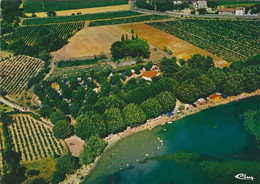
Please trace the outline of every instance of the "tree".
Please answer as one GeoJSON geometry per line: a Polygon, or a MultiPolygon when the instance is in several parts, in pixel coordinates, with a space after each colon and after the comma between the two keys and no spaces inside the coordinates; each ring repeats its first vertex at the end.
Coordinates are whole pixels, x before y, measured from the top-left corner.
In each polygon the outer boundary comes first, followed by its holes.
{"type": "Polygon", "coordinates": [[[127,40],[119,41],[113,43],[110,50],[113,57],[113,58],[117,59],[121,59],[125,57],[129,56],[133,58],[138,57],[149,58],[150,54],[149,48],[150,49],[149,45],[144,41],[139,39],[130,40],[126,39],[127,40]]]}
{"type": "Polygon", "coordinates": [[[157,100],[153,98],[149,98],[149,99],[143,102],[140,106],[146,115],[147,118],[151,118],[155,117],[159,115],[163,112],[163,110],[161,106],[157,100]]]}
{"type": "Polygon", "coordinates": [[[108,133],[116,133],[124,129],[125,127],[125,123],[121,115],[120,109],[116,108],[109,108],[111,109],[107,109],[104,114],[104,118],[106,121],[106,125],[108,133]]]}
{"type": "Polygon", "coordinates": [[[255,65],[257,66],[251,66],[247,67],[242,70],[242,73],[245,78],[245,82],[246,80],[244,87],[244,91],[247,92],[252,92],[260,88],[260,65],[255,65]]]}
{"type": "Polygon", "coordinates": [[[207,1],[207,5],[209,8],[216,9],[218,5],[219,5],[217,1],[207,1]]]}
{"type": "Polygon", "coordinates": [[[149,71],[149,69],[150,71],[153,65],[152,61],[148,62],[145,66],[145,70],[149,71]]]}
{"type": "Polygon", "coordinates": [[[223,84],[226,78],[226,74],[222,69],[218,68],[213,68],[213,67],[209,69],[207,73],[208,78],[212,80],[215,83],[216,87],[216,91],[223,91],[223,84]]]}
{"type": "Polygon", "coordinates": [[[94,92],[92,88],[89,88],[86,94],[85,99],[87,104],[95,104],[97,100],[97,96],[95,92],[94,92]]]}
{"type": "Polygon", "coordinates": [[[72,117],[76,118],[78,115],[78,113],[82,105],[82,101],[80,100],[75,100],[77,101],[73,101],[70,107],[70,109],[69,109],[72,116],[72,117]]]}
{"type": "Polygon", "coordinates": [[[65,115],[61,110],[57,110],[57,111],[51,114],[50,119],[53,124],[55,124],[59,121],[61,120],[65,120],[66,119],[65,115]]]}
{"type": "Polygon", "coordinates": [[[84,146],[84,148],[79,157],[80,159],[80,163],[83,164],[81,165],[86,164],[86,165],[92,163],[97,156],[101,155],[106,145],[105,141],[100,138],[97,136],[91,136],[89,140],[88,140],[84,146]]]}
{"type": "Polygon", "coordinates": [[[176,104],[176,99],[173,94],[167,91],[165,92],[163,92],[156,96],[155,99],[158,101],[162,108],[164,113],[169,112],[171,112],[174,108],[176,104]]]}
{"type": "Polygon", "coordinates": [[[164,76],[167,77],[172,77],[173,75],[174,74],[178,72],[180,67],[177,65],[176,61],[176,57],[172,57],[171,59],[167,58],[163,58],[160,62],[160,70],[162,71],[164,76]]]}
{"type": "Polygon", "coordinates": [[[194,102],[199,98],[201,94],[201,90],[195,86],[193,82],[190,80],[186,80],[188,81],[184,81],[181,85],[181,86],[178,87],[176,95],[179,100],[185,103],[190,103],[190,104],[194,102]]]}
{"type": "Polygon", "coordinates": [[[161,79],[157,82],[158,87],[157,88],[162,90],[160,91],[166,91],[170,92],[174,95],[176,94],[177,88],[179,85],[179,83],[175,80],[173,78],[165,77],[161,79]]]}
{"type": "Polygon", "coordinates": [[[229,72],[229,73],[226,78],[226,79],[223,84],[223,92],[227,95],[234,96],[232,95],[237,95],[243,92],[243,91],[245,84],[245,78],[242,74],[238,72],[232,71],[233,72],[229,72]]]}
{"type": "Polygon", "coordinates": [[[76,120],[76,122],[74,131],[77,136],[84,140],[88,140],[92,135],[98,135],[101,137],[105,137],[106,135],[106,126],[103,117],[99,114],[94,112],[93,111],[91,115],[83,114],[79,116],[76,120]]]}
{"type": "Polygon", "coordinates": [[[209,70],[212,66],[214,66],[213,58],[209,56],[206,57],[202,55],[198,54],[194,54],[191,58],[187,60],[187,62],[188,66],[189,66],[194,69],[198,69],[205,72],[209,70]]]}
{"type": "Polygon", "coordinates": [[[40,115],[43,117],[50,117],[50,116],[54,111],[54,109],[49,105],[45,105],[44,103],[43,107],[39,110],[40,115]]]}
{"type": "Polygon", "coordinates": [[[54,136],[58,139],[64,139],[70,136],[71,134],[72,136],[73,130],[73,126],[65,120],[61,120],[57,122],[53,128],[53,132],[54,136]]]}
{"type": "Polygon", "coordinates": [[[104,113],[106,109],[115,108],[123,109],[125,106],[126,105],[124,101],[115,96],[111,96],[113,97],[101,97],[94,106],[94,111],[95,109],[98,113],[102,114],[104,113]]]}
{"type": "Polygon", "coordinates": [[[56,170],[54,174],[52,183],[58,183],[64,180],[66,176],[66,174],[72,174],[76,169],[80,167],[79,163],[78,158],[72,156],[72,155],[68,153],[64,154],[64,155],[57,159],[57,162],[55,166],[56,170]]]}
{"type": "Polygon", "coordinates": [[[132,103],[133,104],[128,104],[123,110],[123,114],[126,125],[130,126],[132,127],[144,122],[146,118],[146,117],[143,111],[139,106],[132,103]]]}
{"type": "Polygon", "coordinates": [[[48,11],[47,14],[48,17],[52,17],[56,16],[56,12],[54,11],[48,11]]]}
{"type": "Polygon", "coordinates": [[[198,88],[201,90],[201,95],[199,96],[205,97],[209,96],[211,94],[216,91],[216,86],[213,81],[206,76],[206,75],[203,74],[193,80],[195,82],[193,82],[196,86],[198,88]]]}

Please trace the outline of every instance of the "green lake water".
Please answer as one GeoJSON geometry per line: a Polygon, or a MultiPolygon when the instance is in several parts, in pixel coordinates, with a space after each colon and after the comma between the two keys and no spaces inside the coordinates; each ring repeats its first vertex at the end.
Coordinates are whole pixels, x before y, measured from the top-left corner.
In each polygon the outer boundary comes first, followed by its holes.
{"type": "Polygon", "coordinates": [[[111,184],[174,184],[209,184],[218,183],[215,181],[211,181],[203,176],[199,164],[194,164],[187,167],[175,163],[171,160],[162,162],[155,160],[150,160],[144,163],[139,162],[153,156],[162,156],[184,150],[190,152],[197,152],[215,159],[229,159],[256,160],[260,161],[260,149],[257,148],[257,144],[254,137],[245,130],[239,117],[245,110],[259,108],[260,102],[260,96],[250,98],[212,108],[193,115],[189,116],[171,124],[162,125],[157,127],[152,130],[148,130],[140,132],[120,141],[106,152],[99,161],[96,167],[86,179],[84,183],[97,184],[102,183],[111,184]]]}

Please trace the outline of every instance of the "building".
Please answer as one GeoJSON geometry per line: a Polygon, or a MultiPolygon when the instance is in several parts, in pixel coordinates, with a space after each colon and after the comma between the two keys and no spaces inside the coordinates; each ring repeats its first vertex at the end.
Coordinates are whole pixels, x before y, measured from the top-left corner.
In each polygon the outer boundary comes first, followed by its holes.
{"type": "Polygon", "coordinates": [[[235,13],[235,9],[231,8],[219,8],[218,10],[218,14],[221,15],[234,15],[235,13]]]}
{"type": "Polygon", "coordinates": [[[245,15],[245,7],[237,7],[235,11],[235,15],[241,16],[245,15]]]}
{"type": "Polygon", "coordinates": [[[180,1],[173,1],[174,4],[182,4],[184,2],[180,1]]]}
{"type": "Polygon", "coordinates": [[[194,9],[198,9],[205,8],[207,9],[207,1],[192,1],[193,7],[194,9]]]}
{"type": "Polygon", "coordinates": [[[210,99],[215,101],[220,99],[222,97],[220,95],[214,94],[209,97],[210,99]]]}
{"type": "Polygon", "coordinates": [[[160,73],[156,71],[144,71],[142,74],[142,78],[146,80],[152,81],[152,77],[153,78],[160,75],[160,73]]]}

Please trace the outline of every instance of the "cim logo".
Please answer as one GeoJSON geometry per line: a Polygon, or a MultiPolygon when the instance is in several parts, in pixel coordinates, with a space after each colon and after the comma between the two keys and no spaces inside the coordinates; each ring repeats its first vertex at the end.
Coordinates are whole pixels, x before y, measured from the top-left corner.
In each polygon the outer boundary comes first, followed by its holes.
{"type": "Polygon", "coordinates": [[[238,174],[234,177],[241,180],[249,180],[253,181],[255,178],[252,176],[248,176],[245,174],[242,173],[238,174]]]}

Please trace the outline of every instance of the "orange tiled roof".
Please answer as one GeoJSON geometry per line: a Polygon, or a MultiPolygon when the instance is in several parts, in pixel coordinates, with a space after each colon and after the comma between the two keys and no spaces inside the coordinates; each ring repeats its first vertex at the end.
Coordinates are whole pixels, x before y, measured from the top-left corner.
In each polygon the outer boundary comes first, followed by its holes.
{"type": "Polygon", "coordinates": [[[219,97],[222,97],[220,95],[214,94],[209,97],[212,99],[219,97]]]}
{"type": "Polygon", "coordinates": [[[156,71],[146,71],[144,72],[143,72],[142,76],[152,78],[158,75],[158,72],[156,71]]]}

